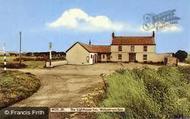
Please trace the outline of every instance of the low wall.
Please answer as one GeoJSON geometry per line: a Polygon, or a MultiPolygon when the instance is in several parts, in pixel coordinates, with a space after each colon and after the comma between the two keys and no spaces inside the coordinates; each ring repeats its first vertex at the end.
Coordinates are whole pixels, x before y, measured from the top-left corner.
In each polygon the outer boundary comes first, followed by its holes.
{"type": "Polygon", "coordinates": [[[163,53],[159,53],[161,54],[154,54],[150,55],[150,60],[151,58],[152,62],[164,62],[164,59],[167,57],[171,56],[171,54],[163,53]]]}
{"type": "Polygon", "coordinates": [[[46,62],[46,67],[51,67],[54,67],[63,65],[67,64],[67,61],[65,60],[63,61],[53,61],[51,62],[51,66],[50,65],[50,63],[48,62],[46,62]]]}

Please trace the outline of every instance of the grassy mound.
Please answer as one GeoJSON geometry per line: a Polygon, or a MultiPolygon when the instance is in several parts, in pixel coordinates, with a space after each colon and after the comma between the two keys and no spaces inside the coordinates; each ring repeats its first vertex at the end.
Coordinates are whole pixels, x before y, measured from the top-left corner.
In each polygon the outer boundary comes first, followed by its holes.
{"type": "Polygon", "coordinates": [[[30,96],[39,89],[40,85],[40,81],[33,75],[29,73],[24,73],[16,71],[8,71],[4,72],[1,72],[0,75],[0,109],[4,107],[8,106],[22,99],[26,98],[30,96]]]}
{"type": "Polygon", "coordinates": [[[157,70],[146,68],[140,69],[126,70],[122,70],[118,71],[107,77],[108,83],[109,85],[106,96],[100,106],[107,107],[125,107],[126,111],[125,113],[102,113],[98,115],[98,119],[113,119],[118,118],[125,119],[142,118],[140,119],[155,118],[174,118],[190,116],[190,68],[165,67],[162,67],[157,70]]]}

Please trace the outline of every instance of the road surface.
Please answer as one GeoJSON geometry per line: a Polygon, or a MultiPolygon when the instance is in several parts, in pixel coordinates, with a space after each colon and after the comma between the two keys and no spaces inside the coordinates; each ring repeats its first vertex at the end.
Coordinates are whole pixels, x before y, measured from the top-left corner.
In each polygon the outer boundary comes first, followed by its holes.
{"type": "MultiPolygon", "coordinates": [[[[38,107],[42,106],[49,107],[77,107],[79,104],[82,95],[89,93],[88,89],[97,87],[101,85],[102,85],[102,80],[99,75],[103,73],[107,74],[113,72],[117,69],[125,67],[130,68],[142,67],[144,65],[140,64],[126,64],[122,65],[117,63],[109,63],[107,64],[83,65],[65,65],[57,67],[50,69],[22,69],[21,71],[25,72],[29,72],[35,75],[39,78],[41,82],[41,86],[39,90],[30,97],[19,102],[13,105],[13,106],[17,106],[22,107],[22,106],[33,107],[38,107]]],[[[61,115],[59,114],[50,114],[51,119],[61,119],[61,115]]]]}

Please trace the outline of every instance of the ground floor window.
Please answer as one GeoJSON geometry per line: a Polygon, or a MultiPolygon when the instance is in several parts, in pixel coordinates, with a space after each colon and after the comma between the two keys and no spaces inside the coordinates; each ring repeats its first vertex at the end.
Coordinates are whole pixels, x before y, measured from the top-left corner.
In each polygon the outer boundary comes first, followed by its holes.
{"type": "Polygon", "coordinates": [[[103,54],[103,60],[105,58],[105,54],[103,54]]]}
{"type": "Polygon", "coordinates": [[[118,60],[121,60],[122,58],[122,54],[118,54],[118,60]]]}
{"type": "Polygon", "coordinates": [[[144,54],[143,56],[143,60],[145,60],[146,62],[147,58],[147,54],[144,54]]]}

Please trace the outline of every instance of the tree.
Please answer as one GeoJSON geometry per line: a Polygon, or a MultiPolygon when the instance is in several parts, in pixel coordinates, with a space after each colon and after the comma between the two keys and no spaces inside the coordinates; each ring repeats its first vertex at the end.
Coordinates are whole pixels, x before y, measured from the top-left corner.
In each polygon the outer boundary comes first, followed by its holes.
{"type": "Polygon", "coordinates": [[[175,54],[175,57],[179,59],[180,62],[184,62],[188,55],[188,53],[187,52],[182,50],[178,50],[175,54]]]}

